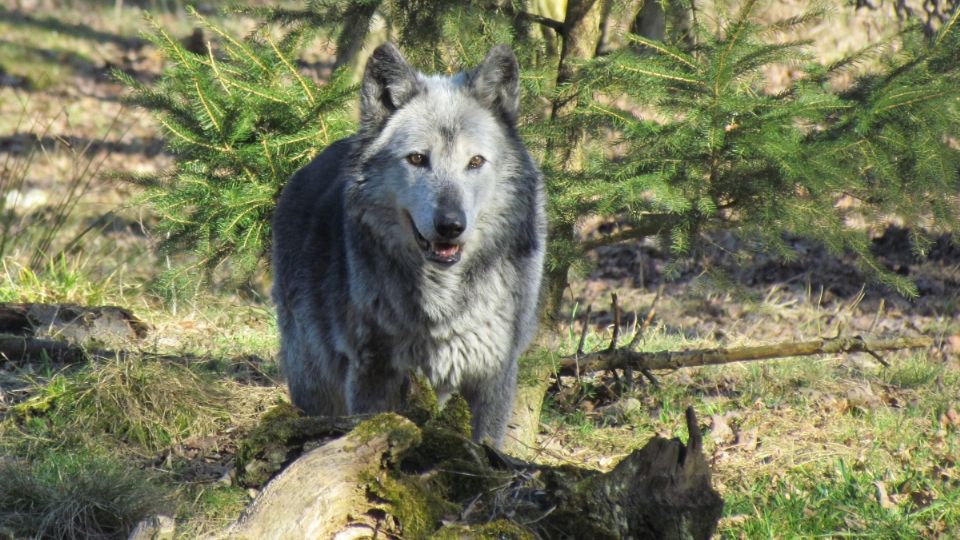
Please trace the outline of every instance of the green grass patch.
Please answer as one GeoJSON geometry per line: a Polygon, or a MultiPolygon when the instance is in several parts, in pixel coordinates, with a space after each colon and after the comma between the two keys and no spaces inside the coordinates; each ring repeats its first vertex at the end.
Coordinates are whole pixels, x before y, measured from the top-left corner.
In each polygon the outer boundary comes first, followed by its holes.
{"type": "Polygon", "coordinates": [[[151,476],[131,465],[108,457],[85,454],[51,454],[27,464],[17,461],[0,461],[0,523],[17,537],[45,539],[93,539],[124,538],[140,519],[161,511],[168,502],[166,491],[151,476]]]}
{"type": "Polygon", "coordinates": [[[86,259],[78,258],[62,257],[49,261],[40,269],[36,271],[27,266],[5,261],[0,272],[0,302],[63,303],[74,303],[82,305],[99,305],[122,302],[122,294],[119,287],[115,286],[112,275],[96,278],[92,276],[86,259]]]}
{"type": "Polygon", "coordinates": [[[943,362],[933,362],[925,355],[912,355],[905,360],[899,362],[891,368],[882,372],[883,380],[889,384],[904,389],[915,389],[936,382],[937,378],[945,375],[943,362]]]}
{"type": "Polygon", "coordinates": [[[205,485],[192,490],[187,490],[177,517],[177,531],[180,538],[199,538],[211,533],[220,531],[237,518],[250,501],[250,497],[245,489],[234,486],[225,486],[221,485],[213,486],[205,485]]]}
{"type": "Polygon", "coordinates": [[[135,450],[155,452],[191,435],[212,433],[230,418],[229,402],[235,397],[227,387],[210,375],[197,373],[189,367],[176,363],[132,356],[127,358],[101,362],[87,366],[74,373],[60,373],[35,387],[31,397],[13,408],[14,417],[18,419],[24,431],[52,441],[75,442],[86,437],[97,437],[102,434],[128,445],[135,450]]]}
{"type": "Polygon", "coordinates": [[[869,470],[855,470],[840,460],[834,469],[821,474],[808,471],[791,471],[777,479],[767,477],[756,479],[747,489],[727,494],[725,513],[727,517],[719,531],[722,538],[833,538],[842,537],[865,538],[917,538],[954,528],[960,518],[957,488],[952,488],[940,493],[925,483],[911,483],[909,477],[884,481],[883,475],[869,470]]]}

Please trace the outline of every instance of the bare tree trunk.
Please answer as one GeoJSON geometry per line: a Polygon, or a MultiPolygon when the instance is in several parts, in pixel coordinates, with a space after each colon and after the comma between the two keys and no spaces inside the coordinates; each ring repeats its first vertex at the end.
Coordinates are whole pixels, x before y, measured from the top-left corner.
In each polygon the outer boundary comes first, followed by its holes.
{"type": "MultiPolygon", "coordinates": [[[[561,85],[576,80],[578,62],[592,59],[596,53],[602,30],[603,3],[599,0],[570,0],[567,4],[562,33],[563,40],[558,68],[557,84],[561,85]]],[[[567,288],[569,265],[561,264],[545,273],[544,322],[547,326],[556,326],[564,292],[567,288]]],[[[563,172],[577,172],[583,168],[583,145],[586,133],[583,129],[570,129],[566,141],[552,145],[548,152],[559,155],[563,172]]],[[[578,105],[574,97],[561,95],[553,102],[551,114],[554,119],[559,119],[569,114],[578,105]]],[[[572,240],[575,233],[574,223],[551,223],[550,237],[572,240]]]]}
{"type": "Polygon", "coordinates": [[[535,452],[544,398],[550,382],[551,371],[544,365],[522,366],[511,417],[504,442],[504,450],[512,455],[524,458],[531,458],[535,452]]]}
{"type": "Polygon", "coordinates": [[[335,70],[344,66],[354,65],[363,48],[374,14],[379,6],[380,2],[371,2],[350,5],[345,15],[343,26],[337,39],[336,48],[336,58],[333,68],[335,70]]]}
{"type": "MultiPolygon", "coordinates": [[[[559,60],[557,84],[561,85],[572,81],[577,77],[577,62],[591,59],[595,56],[601,35],[604,2],[600,0],[568,0],[561,32],[562,39],[561,56],[559,60]]],[[[534,443],[538,430],[542,401],[546,391],[549,372],[541,367],[521,379],[518,389],[507,444],[511,450],[523,456],[534,443]]],[[[543,332],[552,332],[561,321],[560,312],[564,293],[568,284],[569,264],[561,263],[552,268],[548,268],[545,273],[541,323],[543,332]]],[[[577,172],[583,168],[583,145],[586,133],[583,129],[570,129],[566,141],[553,143],[547,151],[560,157],[564,172],[577,172]]],[[[571,96],[559,96],[552,105],[551,118],[559,119],[569,114],[578,105],[571,96]]],[[[573,240],[575,233],[574,223],[554,223],[550,224],[549,236],[551,240],[558,239],[573,240]]]]}

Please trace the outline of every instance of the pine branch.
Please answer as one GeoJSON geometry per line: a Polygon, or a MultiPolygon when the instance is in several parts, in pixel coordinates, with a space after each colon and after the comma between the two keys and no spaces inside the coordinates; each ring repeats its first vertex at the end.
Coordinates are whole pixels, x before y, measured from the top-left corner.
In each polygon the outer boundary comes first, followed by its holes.
{"type": "Polygon", "coordinates": [[[580,248],[585,252],[601,247],[625,241],[641,239],[662,234],[670,230],[680,221],[677,214],[643,214],[640,224],[632,224],[631,228],[578,243],[580,248]]]}

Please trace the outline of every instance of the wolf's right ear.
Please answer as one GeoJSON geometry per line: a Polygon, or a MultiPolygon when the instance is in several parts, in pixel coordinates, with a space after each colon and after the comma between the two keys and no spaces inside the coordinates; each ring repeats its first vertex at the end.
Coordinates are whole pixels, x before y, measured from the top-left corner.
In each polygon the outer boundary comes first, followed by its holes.
{"type": "Polygon", "coordinates": [[[417,94],[420,88],[416,74],[403,57],[395,45],[389,42],[381,45],[374,50],[367,62],[361,88],[360,118],[362,130],[379,130],[393,113],[417,94]]]}

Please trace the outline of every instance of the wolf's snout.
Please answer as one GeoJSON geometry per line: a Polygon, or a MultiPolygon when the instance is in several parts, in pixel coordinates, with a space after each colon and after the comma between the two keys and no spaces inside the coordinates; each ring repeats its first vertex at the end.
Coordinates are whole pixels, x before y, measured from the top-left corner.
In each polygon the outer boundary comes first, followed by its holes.
{"type": "Polygon", "coordinates": [[[462,211],[458,210],[454,211],[449,211],[439,212],[435,215],[434,222],[435,229],[438,235],[444,239],[449,240],[453,240],[462,234],[465,229],[466,217],[462,211]]]}

